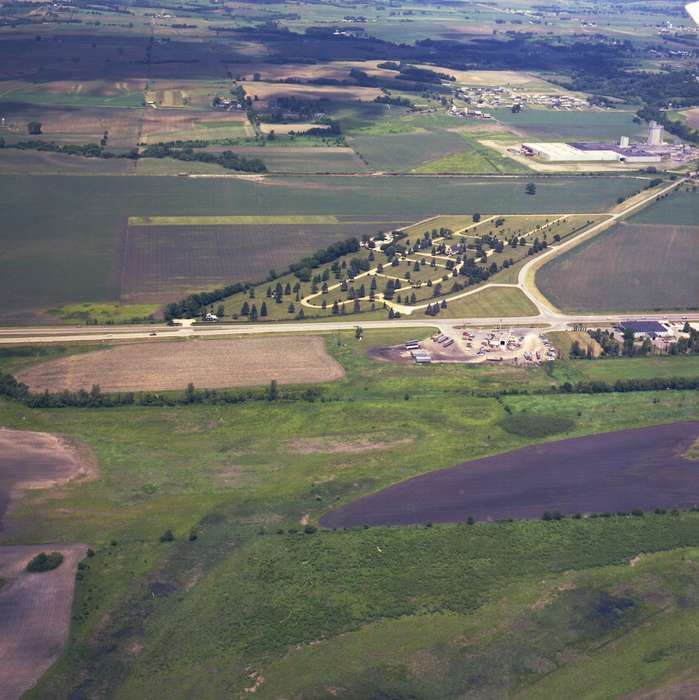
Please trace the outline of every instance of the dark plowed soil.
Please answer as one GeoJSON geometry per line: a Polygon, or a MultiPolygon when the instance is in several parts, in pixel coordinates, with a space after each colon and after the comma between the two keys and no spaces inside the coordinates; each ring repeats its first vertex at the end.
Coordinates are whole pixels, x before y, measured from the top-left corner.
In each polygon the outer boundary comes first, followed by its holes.
{"type": "Polygon", "coordinates": [[[692,461],[682,456],[699,436],[699,421],[694,421],[600,434],[531,446],[502,454],[472,461],[405,481],[327,513],[319,522],[326,527],[346,527],[360,525],[394,525],[432,522],[459,522],[471,515],[480,520],[513,518],[520,519],[540,518],[545,511],[572,513],[629,511],[635,508],[650,510],[656,507],[683,507],[699,504],[699,461],[692,461]]]}

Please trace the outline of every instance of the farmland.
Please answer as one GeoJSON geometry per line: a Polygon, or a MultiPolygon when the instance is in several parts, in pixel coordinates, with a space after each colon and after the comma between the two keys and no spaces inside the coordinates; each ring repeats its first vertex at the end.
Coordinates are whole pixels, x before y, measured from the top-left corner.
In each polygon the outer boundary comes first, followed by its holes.
{"type": "Polygon", "coordinates": [[[39,391],[88,390],[94,385],[99,385],[103,391],[110,392],[182,390],[190,383],[206,388],[264,385],[276,379],[282,384],[309,383],[337,380],[343,375],[342,367],[326,354],[322,339],[317,337],[303,338],[216,340],[201,343],[191,342],[178,342],[168,345],[166,354],[159,345],[149,344],[143,345],[135,344],[57,359],[20,371],[18,377],[33,389],[39,391]],[[280,367],[276,359],[284,356],[284,364],[280,367]]]}
{"type": "Polygon", "coordinates": [[[697,693],[699,527],[697,341],[684,330],[668,355],[607,356],[584,330],[596,303],[612,323],[638,307],[677,322],[697,300],[697,202],[694,178],[666,159],[657,164],[539,163],[507,150],[523,141],[640,141],[651,119],[666,122],[665,143],[696,139],[688,129],[697,100],[695,28],[680,3],[403,2],[368,3],[247,0],[182,3],[1,0],[0,5],[0,643],[0,696],[15,700],[189,699],[406,700],[693,698],[697,693]],[[535,287],[534,271],[560,269],[550,301],[582,312],[558,315],[535,287]],[[27,560],[41,552],[65,554],[57,570],[29,573],[27,560]],[[412,362],[409,339],[434,350],[430,364],[412,362]],[[589,360],[569,357],[574,339],[594,349],[589,360]],[[631,218],[624,211],[645,198],[658,201],[631,218]],[[555,327],[559,360],[543,334],[555,327]],[[608,217],[619,218],[603,235],[594,231],[608,217]]]}
{"type": "MultiPolygon", "coordinates": [[[[529,447],[457,466],[406,481],[327,513],[320,521],[325,527],[352,527],[362,525],[402,525],[429,522],[462,522],[470,515],[480,520],[499,520],[509,518],[540,518],[542,513],[557,511],[567,515],[585,512],[628,512],[635,508],[650,510],[656,507],[692,506],[699,501],[694,464],[682,456],[699,436],[699,422],[673,424],[645,429],[607,433],[602,435],[555,442],[543,446],[529,447]],[[511,490],[502,487],[511,484],[511,490]]],[[[540,429],[556,433],[566,431],[570,424],[558,424],[557,416],[539,417],[533,422],[529,416],[515,414],[502,422],[507,431],[510,424],[526,424],[527,430],[540,429]]]]}
{"type": "Polygon", "coordinates": [[[280,215],[352,215],[359,211],[375,220],[418,220],[441,212],[454,214],[477,210],[483,212],[602,211],[611,206],[617,197],[640,189],[640,184],[632,178],[545,178],[540,181],[535,198],[527,195],[522,180],[400,178],[342,177],[331,178],[303,177],[289,179],[269,177],[262,180],[150,177],[75,177],[2,176],[0,199],[6,217],[1,239],[6,252],[0,264],[0,290],[4,300],[3,319],[23,320],[27,314],[72,303],[118,301],[120,294],[122,243],[127,216],[259,215],[260,211],[280,215]],[[16,245],[31,239],[32,246],[16,245]]]}
{"type": "Polygon", "coordinates": [[[537,273],[537,285],[560,308],[592,311],[615,310],[623,311],[695,308],[699,297],[699,280],[695,272],[699,263],[699,227],[661,224],[623,223],[548,263],[537,273]]]}
{"type": "MultiPolygon", "coordinates": [[[[368,332],[361,343],[350,333],[330,333],[327,349],[347,369],[345,379],[319,387],[326,401],[251,401],[236,405],[195,405],[179,410],[153,408],[30,410],[2,400],[0,418],[5,425],[61,432],[92,446],[100,460],[101,480],[76,486],[40,512],[31,507],[40,494],[27,497],[11,514],[12,529],[40,542],[47,532],[74,541],[80,531],[98,549],[77,587],[74,630],[69,650],[42,682],[36,694],[59,695],[79,685],[86,653],[92,664],[90,674],[104,688],[139,696],[165,681],[174,689],[195,679],[200,697],[220,697],[221,689],[250,687],[246,664],[267,679],[257,692],[274,698],[279,687],[314,689],[319,675],[353,688],[391,688],[414,677],[405,669],[397,677],[369,674],[334,652],[351,644],[374,649],[381,639],[388,648],[375,659],[392,658],[399,667],[427,652],[443,663],[462,657],[440,649],[439,642],[486,626],[499,614],[509,621],[543,595],[540,580],[551,581],[552,591],[564,581],[574,581],[575,597],[612,589],[619,577],[636,575],[625,563],[639,553],[692,545],[699,523],[693,513],[574,520],[391,529],[377,528],[308,534],[290,532],[306,514],[312,522],[331,507],[431,470],[521,447],[542,439],[505,430],[506,405],[516,414],[525,411],[545,423],[552,414],[566,420],[570,437],[681,420],[698,411],[696,392],[614,394],[614,412],[602,410],[609,396],[557,395],[464,398],[464,392],[549,385],[550,380],[541,368],[404,367],[368,360],[369,348],[399,342],[415,334],[409,330],[368,332]],[[219,646],[229,661],[215,675],[198,673],[201,659],[216,660],[219,646]],[[185,671],[168,663],[186,649],[190,660],[185,671]],[[290,681],[288,667],[297,658],[305,670],[290,681]],[[176,542],[160,545],[158,535],[172,527],[176,542]],[[147,626],[137,625],[133,611],[149,610],[147,626]],[[282,610],[294,610],[293,623],[279,626],[282,610]],[[115,638],[121,640],[111,655],[99,652],[115,638]],[[123,662],[130,668],[126,679],[115,670],[123,662]],[[95,627],[108,611],[111,619],[105,628],[95,627]],[[251,639],[245,632],[252,624],[261,634],[251,639]],[[198,538],[190,543],[186,535],[194,525],[198,538]],[[426,570],[445,572],[441,577],[419,575],[426,570]],[[231,594],[246,605],[226,605],[231,594]]],[[[552,608],[544,607],[540,622],[551,644],[578,650],[577,642],[560,634],[550,614],[565,616],[578,599],[552,594],[552,608]]],[[[472,688],[454,669],[447,674],[426,670],[420,682],[433,689],[431,697],[449,696],[452,687],[472,688]]],[[[497,645],[482,650],[509,670],[520,656],[497,645]]],[[[614,633],[600,623],[588,632],[597,643],[614,633]]],[[[669,576],[668,555],[647,556],[647,567],[661,561],[669,576]]],[[[647,611],[623,623],[635,629],[647,619],[647,611]]],[[[562,684],[572,668],[563,662],[555,675],[562,684]]],[[[536,671],[528,680],[552,683],[536,671]]],[[[519,687],[522,677],[513,671],[510,681],[519,687]]],[[[546,659],[552,647],[537,647],[546,659]]],[[[496,678],[480,681],[489,688],[496,678]]]]}
{"type": "Polygon", "coordinates": [[[68,638],[71,605],[74,593],[76,569],[86,550],[84,545],[74,544],[56,546],[65,559],[57,570],[40,574],[31,574],[24,571],[27,561],[45,549],[39,546],[0,547],[0,580],[5,583],[0,588],[0,657],[4,660],[0,670],[0,682],[7,698],[18,697],[33,686],[59,656],[68,638]]]}
{"type": "Polygon", "coordinates": [[[285,217],[278,217],[273,223],[219,224],[130,225],[127,230],[122,271],[120,299],[125,303],[139,302],[164,303],[191,293],[227,284],[232,281],[255,282],[266,278],[271,270],[284,270],[291,264],[332,243],[356,236],[376,234],[380,230],[390,230],[406,222],[341,222],[336,219],[328,223],[305,223],[302,216],[299,223],[281,223],[285,217]]]}

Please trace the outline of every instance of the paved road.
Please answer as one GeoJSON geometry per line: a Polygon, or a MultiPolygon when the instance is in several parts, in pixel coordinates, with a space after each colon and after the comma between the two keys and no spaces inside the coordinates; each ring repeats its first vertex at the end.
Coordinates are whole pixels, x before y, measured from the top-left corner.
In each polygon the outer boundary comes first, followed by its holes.
{"type": "Polygon", "coordinates": [[[564,314],[550,304],[534,285],[534,273],[543,263],[600,233],[624,218],[685,182],[687,178],[679,178],[675,182],[636,200],[630,205],[616,212],[611,212],[609,217],[574,239],[550,248],[524,265],[519,272],[517,285],[534,304],[539,312],[536,316],[497,318],[427,319],[406,319],[375,321],[350,321],[219,324],[212,326],[194,326],[192,320],[185,320],[181,326],[174,327],[156,324],[133,326],[87,327],[83,326],[69,327],[0,328],[0,345],[15,345],[31,343],[54,343],[129,340],[156,340],[164,338],[209,337],[274,333],[314,333],[341,330],[353,330],[358,324],[367,329],[404,328],[439,328],[446,333],[458,326],[522,326],[543,325],[548,330],[563,330],[574,324],[593,326],[613,324],[623,320],[668,320],[672,321],[699,320],[699,312],[634,314],[564,314]]]}
{"type": "Polygon", "coordinates": [[[342,330],[352,330],[358,325],[367,330],[395,328],[439,328],[445,332],[460,326],[531,326],[546,325],[545,330],[563,330],[576,323],[594,327],[618,322],[624,320],[667,320],[680,322],[686,320],[699,321],[699,312],[666,314],[630,314],[578,315],[549,314],[532,317],[480,318],[446,319],[441,318],[423,319],[405,319],[357,322],[348,321],[330,322],[311,322],[224,324],[212,326],[194,326],[170,327],[162,325],[113,327],[108,331],[82,327],[7,329],[0,329],[0,345],[17,345],[31,343],[56,343],[128,340],[156,340],[165,338],[212,337],[277,333],[315,333],[342,330]]]}

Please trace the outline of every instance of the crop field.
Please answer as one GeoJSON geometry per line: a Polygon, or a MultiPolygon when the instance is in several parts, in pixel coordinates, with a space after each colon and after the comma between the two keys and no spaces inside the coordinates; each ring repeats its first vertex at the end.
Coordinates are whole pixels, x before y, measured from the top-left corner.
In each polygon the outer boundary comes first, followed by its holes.
{"type": "Polygon", "coordinates": [[[677,225],[622,223],[547,263],[537,272],[537,284],[541,290],[558,308],[595,311],[614,310],[622,311],[696,308],[699,303],[699,276],[695,273],[699,266],[699,227],[677,225]]]}
{"type": "Polygon", "coordinates": [[[108,134],[108,147],[112,149],[136,147],[143,118],[143,112],[139,109],[47,105],[13,102],[1,102],[0,110],[5,118],[5,128],[0,130],[0,134],[8,144],[30,138],[27,131],[27,123],[31,121],[41,122],[41,139],[61,143],[99,143],[106,130],[108,134]]]}
{"type": "Polygon", "coordinates": [[[526,137],[550,140],[562,139],[584,141],[613,141],[624,135],[636,138],[643,136],[643,127],[633,122],[634,112],[612,110],[608,111],[558,111],[529,109],[514,114],[508,109],[493,110],[494,117],[503,125],[526,137]]]}
{"type": "Polygon", "coordinates": [[[644,209],[633,217],[630,221],[635,224],[653,224],[664,225],[671,224],[677,226],[696,226],[699,221],[699,197],[693,185],[691,191],[687,188],[674,191],[660,201],[644,209]]]}
{"type": "Polygon", "coordinates": [[[326,353],[323,339],[319,337],[270,337],[227,340],[209,340],[202,342],[179,342],[168,345],[166,353],[158,344],[133,344],[52,360],[20,371],[17,377],[35,390],[48,389],[52,391],[89,389],[97,383],[104,392],[183,390],[190,383],[203,388],[222,388],[264,385],[275,379],[281,384],[297,384],[334,381],[345,375],[342,367],[326,353]]]}
{"type": "Polygon", "coordinates": [[[143,90],[145,81],[116,81],[115,82],[103,81],[58,81],[41,84],[32,83],[20,84],[14,83],[6,84],[0,83],[3,101],[41,105],[84,107],[116,107],[139,108],[143,106],[143,90]]]}
{"type": "Polygon", "coordinates": [[[85,545],[74,544],[70,545],[0,546],[0,580],[5,584],[0,586],[0,657],[4,661],[0,666],[0,685],[6,698],[17,698],[32,687],[60,655],[68,638],[70,614],[74,593],[76,569],[86,550],[85,545]],[[56,570],[40,573],[28,573],[23,569],[34,556],[48,548],[52,551],[58,551],[65,557],[62,563],[56,570]]]}
{"type": "Polygon", "coordinates": [[[191,216],[276,214],[281,215],[364,215],[379,220],[421,220],[438,212],[457,214],[472,211],[487,213],[571,211],[603,211],[612,206],[617,197],[639,190],[640,182],[630,178],[543,178],[538,184],[536,196],[526,195],[524,179],[493,180],[472,178],[315,177],[245,179],[241,178],[103,177],[3,176],[0,181],[0,202],[5,216],[0,240],[5,252],[0,264],[0,293],[4,301],[2,318],[26,319],[28,313],[69,303],[118,301],[121,282],[122,237],[127,216],[191,216]],[[16,244],[31,239],[31,247],[16,244]]]}
{"type": "Polygon", "coordinates": [[[412,170],[424,162],[440,158],[466,149],[467,145],[459,134],[445,130],[414,133],[378,136],[354,136],[351,140],[352,147],[371,168],[376,170],[394,172],[412,170]]]}
{"type": "MultiPolygon", "coordinates": [[[[688,422],[552,442],[470,462],[403,482],[329,512],[319,520],[323,526],[333,528],[369,525],[403,525],[420,523],[465,521],[469,515],[484,520],[540,518],[545,511],[558,511],[564,514],[630,511],[635,508],[650,510],[656,507],[690,507],[699,502],[699,486],[695,480],[696,464],[682,456],[699,436],[699,422],[688,422]]],[[[539,416],[542,428],[562,432],[567,429],[552,415],[547,421],[539,416]]],[[[525,413],[513,417],[532,421],[525,413]]]]}
{"type": "Polygon", "coordinates": [[[263,159],[268,171],[272,173],[329,173],[334,174],[367,172],[369,168],[356,154],[352,149],[340,147],[298,147],[290,146],[276,148],[267,146],[263,148],[235,148],[235,153],[263,159]]]}
{"type": "Polygon", "coordinates": [[[312,223],[293,223],[288,223],[212,224],[202,223],[163,225],[129,225],[126,235],[120,298],[125,303],[158,303],[184,296],[190,292],[199,291],[235,281],[254,283],[266,278],[270,270],[282,271],[291,264],[335,242],[365,234],[374,235],[380,230],[388,230],[400,226],[402,222],[350,222],[312,223]]]}

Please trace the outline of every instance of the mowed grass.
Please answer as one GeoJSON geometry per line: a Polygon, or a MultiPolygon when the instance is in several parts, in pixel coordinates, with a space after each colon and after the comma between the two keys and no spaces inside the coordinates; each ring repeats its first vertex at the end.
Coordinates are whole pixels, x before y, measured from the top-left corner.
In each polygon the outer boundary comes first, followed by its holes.
{"type": "Polygon", "coordinates": [[[131,226],[196,226],[238,224],[258,225],[273,224],[335,224],[340,222],[336,216],[286,216],[282,215],[258,216],[254,215],[242,216],[228,215],[230,216],[158,216],[154,217],[142,216],[130,216],[127,223],[131,226]]]}
{"type": "Polygon", "coordinates": [[[512,287],[490,287],[459,299],[449,300],[447,309],[440,311],[440,316],[451,318],[468,317],[481,317],[485,318],[535,316],[538,312],[535,306],[524,294],[520,289],[512,287]]]}

